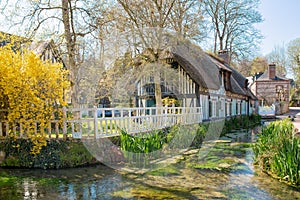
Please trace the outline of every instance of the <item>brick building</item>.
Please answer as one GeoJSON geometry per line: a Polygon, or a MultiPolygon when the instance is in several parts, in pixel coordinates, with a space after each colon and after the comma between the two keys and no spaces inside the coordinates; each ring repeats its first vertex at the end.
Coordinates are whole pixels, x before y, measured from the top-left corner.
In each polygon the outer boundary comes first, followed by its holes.
{"type": "Polygon", "coordinates": [[[285,113],[289,111],[289,98],[290,84],[290,80],[284,77],[277,76],[276,73],[276,66],[275,64],[271,64],[268,66],[268,70],[263,73],[259,76],[258,77],[254,77],[254,81],[250,87],[251,90],[258,99],[259,103],[259,106],[268,106],[275,105],[276,110],[276,114],[280,114],[285,113]]]}

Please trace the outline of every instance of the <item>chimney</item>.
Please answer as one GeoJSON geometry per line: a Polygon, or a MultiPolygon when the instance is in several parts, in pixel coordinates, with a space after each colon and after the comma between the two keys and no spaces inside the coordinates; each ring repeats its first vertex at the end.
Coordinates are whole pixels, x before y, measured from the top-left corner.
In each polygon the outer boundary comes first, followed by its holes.
{"type": "Polygon", "coordinates": [[[268,69],[268,71],[269,79],[275,79],[276,73],[276,66],[273,62],[272,64],[269,64],[268,69]]]}
{"type": "Polygon", "coordinates": [[[224,49],[226,50],[219,50],[218,53],[218,57],[223,59],[226,64],[229,64],[229,55],[228,50],[224,49]]]}

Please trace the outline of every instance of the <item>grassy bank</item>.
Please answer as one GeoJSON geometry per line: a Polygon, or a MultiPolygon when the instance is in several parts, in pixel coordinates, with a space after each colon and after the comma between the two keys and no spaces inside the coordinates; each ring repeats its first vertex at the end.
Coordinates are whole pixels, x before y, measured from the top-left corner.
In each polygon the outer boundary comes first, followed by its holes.
{"type": "Polygon", "coordinates": [[[258,140],[253,147],[253,152],[254,150],[256,164],[264,171],[281,180],[288,182],[289,184],[294,185],[299,187],[300,183],[300,139],[294,132],[294,128],[293,123],[288,119],[284,119],[286,120],[272,122],[262,130],[258,140]]]}

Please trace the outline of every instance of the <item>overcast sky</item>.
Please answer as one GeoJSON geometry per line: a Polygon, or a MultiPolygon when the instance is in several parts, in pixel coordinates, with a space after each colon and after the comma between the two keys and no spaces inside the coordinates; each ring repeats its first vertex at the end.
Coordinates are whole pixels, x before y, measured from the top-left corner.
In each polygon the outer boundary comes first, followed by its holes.
{"type": "Polygon", "coordinates": [[[263,23],[258,26],[262,33],[265,37],[262,42],[261,48],[263,56],[271,52],[275,45],[286,45],[292,40],[300,37],[300,0],[261,0],[260,11],[263,16],[265,20],[263,23]]]}

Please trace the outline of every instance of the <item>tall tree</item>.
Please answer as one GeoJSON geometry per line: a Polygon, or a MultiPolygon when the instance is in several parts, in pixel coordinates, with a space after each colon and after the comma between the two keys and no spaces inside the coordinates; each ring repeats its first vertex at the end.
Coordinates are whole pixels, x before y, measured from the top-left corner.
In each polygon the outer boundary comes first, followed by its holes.
{"type": "Polygon", "coordinates": [[[211,31],[214,36],[213,49],[214,53],[217,53],[218,50],[228,50],[229,54],[229,62],[234,56],[242,58],[246,58],[255,51],[258,43],[261,38],[261,33],[253,26],[256,24],[262,22],[262,16],[257,10],[260,0],[203,0],[203,4],[206,15],[210,18],[211,24],[211,31]]]}
{"type": "Polygon", "coordinates": [[[240,61],[236,68],[237,68],[237,69],[242,75],[246,76],[250,76],[252,75],[251,72],[251,66],[252,62],[248,60],[243,60],[241,61],[240,61]]]}

